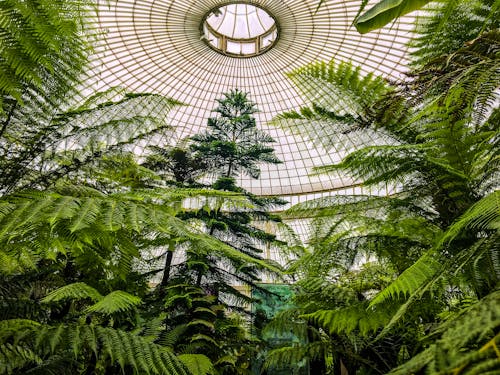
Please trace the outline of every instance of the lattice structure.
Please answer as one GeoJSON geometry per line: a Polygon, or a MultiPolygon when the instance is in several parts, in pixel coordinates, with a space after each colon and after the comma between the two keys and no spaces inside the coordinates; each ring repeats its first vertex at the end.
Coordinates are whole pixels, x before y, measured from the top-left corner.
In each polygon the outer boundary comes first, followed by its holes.
{"type": "MultiPolygon", "coordinates": [[[[172,143],[202,130],[216,105],[215,100],[231,89],[237,88],[250,93],[250,97],[261,109],[257,116],[259,126],[274,137],[276,153],[284,163],[276,166],[263,166],[260,180],[254,180],[247,176],[241,176],[240,182],[243,187],[258,195],[307,195],[356,186],[355,182],[342,176],[309,176],[311,167],[332,163],[340,159],[345,152],[358,144],[361,140],[353,140],[329,152],[271,126],[268,122],[279,113],[299,107],[302,103],[299,93],[286,76],[287,72],[313,61],[324,60],[350,61],[355,65],[360,65],[364,73],[373,72],[395,80],[402,78],[407,60],[407,43],[415,21],[413,17],[404,17],[388,27],[361,36],[352,25],[361,1],[326,1],[318,8],[319,0],[259,0],[248,2],[231,2],[220,0],[123,0],[116,2],[101,0],[98,7],[98,27],[102,38],[96,52],[89,90],[102,90],[119,85],[130,91],[158,93],[178,100],[186,104],[171,113],[167,121],[177,129],[173,138],[156,140],[157,144],[172,143]],[[207,43],[204,27],[205,22],[215,11],[234,8],[236,4],[242,4],[239,8],[262,9],[274,19],[278,35],[262,54],[242,57],[218,52],[207,43]]],[[[245,38],[237,33],[233,37],[245,38]]]]}

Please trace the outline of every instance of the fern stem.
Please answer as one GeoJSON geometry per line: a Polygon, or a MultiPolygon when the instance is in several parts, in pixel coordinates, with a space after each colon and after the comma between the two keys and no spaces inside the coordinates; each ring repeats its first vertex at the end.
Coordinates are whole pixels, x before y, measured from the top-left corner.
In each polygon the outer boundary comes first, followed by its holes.
{"type": "Polygon", "coordinates": [[[169,280],[172,261],[175,248],[172,247],[174,247],[171,243],[167,252],[166,257],[163,275],[160,285],[164,287],[167,285],[169,280]]]}
{"type": "Polygon", "coordinates": [[[0,130],[0,138],[2,137],[6,130],[8,125],[9,125],[15,110],[17,109],[18,102],[16,100],[8,112],[6,120],[3,122],[2,127],[0,130]]]}

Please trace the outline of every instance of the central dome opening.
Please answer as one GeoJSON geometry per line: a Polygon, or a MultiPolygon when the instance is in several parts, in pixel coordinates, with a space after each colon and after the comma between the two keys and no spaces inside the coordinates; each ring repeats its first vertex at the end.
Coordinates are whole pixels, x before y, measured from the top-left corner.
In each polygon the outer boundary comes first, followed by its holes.
{"type": "Polygon", "coordinates": [[[275,18],[265,10],[254,5],[242,3],[235,3],[222,6],[214,9],[209,12],[204,19],[203,26],[203,38],[211,48],[222,54],[234,57],[250,57],[258,55],[267,51],[275,44],[278,38],[278,26],[275,18]]]}

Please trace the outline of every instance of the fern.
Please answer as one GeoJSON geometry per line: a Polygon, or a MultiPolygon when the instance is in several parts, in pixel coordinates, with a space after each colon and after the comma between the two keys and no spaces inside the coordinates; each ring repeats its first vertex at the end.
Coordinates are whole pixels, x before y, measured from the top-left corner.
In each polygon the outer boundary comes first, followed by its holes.
{"type": "Polygon", "coordinates": [[[156,374],[168,373],[175,374],[189,374],[182,363],[169,351],[157,345],[150,343],[142,338],[126,332],[109,328],[72,325],[66,326],[55,327],[48,327],[42,331],[37,333],[38,349],[48,340],[52,342],[50,351],[55,352],[65,348],[73,348],[74,355],[79,355],[88,349],[95,353],[98,359],[109,358],[112,362],[118,364],[123,371],[126,366],[131,366],[137,374],[141,373],[156,374]]]}
{"type": "Polygon", "coordinates": [[[85,18],[91,15],[90,9],[85,1],[64,2],[64,6],[56,6],[52,3],[43,0],[26,2],[12,0],[2,2],[0,7],[2,14],[2,54],[0,58],[1,73],[0,78],[0,113],[8,111],[6,107],[8,95],[13,97],[17,104],[24,104],[27,98],[26,93],[31,89],[49,88],[45,81],[50,80],[53,86],[48,94],[40,90],[43,98],[50,100],[50,94],[58,94],[57,89],[65,88],[62,92],[66,93],[71,85],[77,82],[76,76],[82,72],[86,56],[89,51],[89,44],[82,36],[80,28],[85,18]]]}
{"type": "Polygon", "coordinates": [[[209,358],[203,355],[199,354],[183,354],[178,356],[179,360],[183,362],[189,371],[193,375],[205,375],[216,374],[216,371],[212,363],[209,358]]]}
{"type": "Polygon", "coordinates": [[[43,303],[47,303],[56,302],[69,299],[89,299],[93,301],[97,301],[103,298],[101,294],[97,290],[82,282],[77,283],[69,284],[51,292],[45,297],[42,300],[43,303]]]}
{"type": "Polygon", "coordinates": [[[385,301],[390,298],[397,298],[401,295],[410,295],[414,293],[419,289],[440,270],[442,269],[442,264],[435,257],[436,253],[433,251],[429,251],[410,267],[406,270],[391,284],[378,294],[371,302],[371,306],[374,306],[385,301]]]}
{"type": "Polygon", "coordinates": [[[456,221],[448,228],[441,240],[440,243],[443,244],[450,242],[462,232],[468,228],[473,229],[477,231],[490,230],[498,231],[500,228],[500,191],[495,191],[480,200],[472,206],[456,221]]]}
{"type": "Polygon", "coordinates": [[[0,373],[5,374],[11,374],[16,373],[16,369],[26,367],[29,365],[42,363],[42,359],[38,356],[31,350],[19,345],[14,345],[7,343],[0,346],[0,373]]]}
{"type": "Polygon", "coordinates": [[[277,370],[285,368],[290,365],[294,368],[303,368],[307,366],[307,359],[312,358],[324,357],[328,348],[328,343],[322,342],[315,342],[309,344],[278,348],[270,351],[267,356],[263,366],[263,370],[277,370]]]}
{"type": "Polygon", "coordinates": [[[107,315],[124,312],[134,308],[141,304],[141,299],[123,291],[113,291],[101,299],[93,305],[88,307],[85,311],[87,313],[95,312],[105,314],[107,315]]]}
{"type": "Polygon", "coordinates": [[[483,299],[477,302],[454,317],[440,324],[430,336],[435,341],[426,349],[401,366],[390,372],[392,374],[406,374],[410,372],[416,372],[423,368],[433,369],[437,372],[463,374],[474,374],[485,373],[490,369],[498,369],[498,353],[496,347],[500,338],[492,333],[500,326],[500,317],[499,292],[495,291],[483,299]],[[474,343],[483,343],[482,347],[477,347],[474,343]],[[443,357],[447,358],[444,362],[443,357]]]}

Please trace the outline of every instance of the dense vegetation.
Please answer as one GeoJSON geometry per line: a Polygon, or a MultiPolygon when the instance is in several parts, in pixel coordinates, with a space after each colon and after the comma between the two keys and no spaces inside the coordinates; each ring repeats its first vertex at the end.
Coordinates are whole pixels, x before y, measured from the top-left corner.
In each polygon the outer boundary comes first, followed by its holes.
{"type": "MultiPolygon", "coordinates": [[[[131,93],[115,88],[78,100],[77,92],[84,78],[94,37],[83,27],[92,15],[92,4],[84,1],[4,0],[0,6],[0,374],[200,374],[299,373],[307,369],[312,374],[495,374],[500,372],[500,192],[499,33],[500,4],[498,0],[458,0],[435,4],[416,32],[411,70],[406,81],[395,85],[343,62],[312,63],[289,74],[310,106],[278,116],[274,123],[327,151],[345,143],[361,141],[340,163],[315,169],[314,173],[347,173],[375,191],[395,191],[378,195],[333,196],[296,205],[279,217],[270,213],[283,203],[280,199],[256,197],[238,186],[235,179],[241,172],[258,179],[261,163],[279,163],[272,149],[273,139],[256,128],[256,104],[238,89],[222,94],[204,131],[172,146],[158,145],[147,148],[140,159],[132,150],[172,133],[166,122],[168,111],[182,103],[155,94],[131,93]],[[252,318],[244,307],[252,300],[233,285],[256,287],[263,272],[277,277],[287,273],[295,280],[293,300],[268,325],[248,328],[252,318]],[[262,247],[273,246],[286,250],[287,245],[256,224],[306,217],[311,219],[311,240],[286,270],[261,257],[262,247]],[[262,339],[271,335],[281,338],[271,346],[262,339]]],[[[391,7],[386,14],[365,13],[357,24],[365,31],[395,17],[391,7]]],[[[399,14],[428,2],[401,1],[399,14]]]]}
{"type": "Polygon", "coordinates": [[[347,64],[314,63],[289,74],[311,105],[298,111],[284,114],[275,119],[276,124],[305,137],[327,150],[369,139],[349,151],[340,163],[315,169],[315,173],[346,173],[356,178],[364,186],[395,193],[375,195],[343,195],[309,201],[292,208],[285,213],[287,218],[306,217],[313,219],[313,236],[306,254],[289,268],[299,276],[295,307],[281,313],[268,329],[278,333],[294,331],[301,343],[276,349],[269,355],[267,366],[277,368],[286,363],[299,363],[299,359],[307,357],[316,373],[338,373],[342,367],[350,374],[424,374],[491,374],[500,372],[500,284],[499,229],[500,217],[499,166],[500,142],[499,101],[500,63],[499,3],[491,1],[454,1],[442,4],[420,29],[414,42],[413,67],[406,82],[395,86],[371,75],[360,75],[360,69],[347,64]]]}

